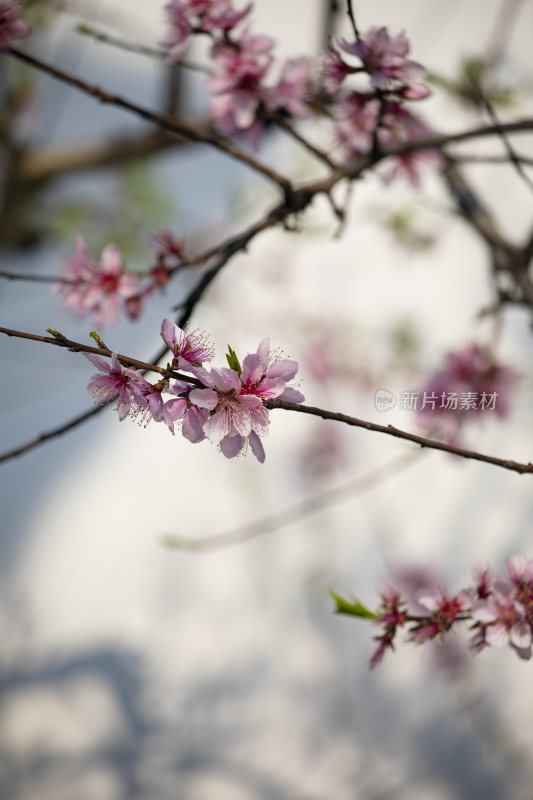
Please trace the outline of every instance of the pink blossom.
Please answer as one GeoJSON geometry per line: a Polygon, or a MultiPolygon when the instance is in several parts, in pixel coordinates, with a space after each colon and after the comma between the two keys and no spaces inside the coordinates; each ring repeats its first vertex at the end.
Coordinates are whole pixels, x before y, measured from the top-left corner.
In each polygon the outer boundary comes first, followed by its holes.
{"type": "Polygon", "coordinates": [[[406,621],[405,602],[395,588],[388,587],[381,593],[382,603],[379,616],[373,620],[375,624],[384,626],[384,633],[373,638],[378,642],[378,646],[374,652],[370,660],[370,668],[373,669],[380,664],[387,650],[394,648],[394,641],[398,627],[402,627],[406,621]]]}
{"type": "Polygon", "coordinates": [[[481,600],[473,605],[471,613],[473,620],[483,625],[485,643],[494,647],[502,647],[508,644],[512,645],[522,658],[531,658],[532,635],[530,623],[526,620],[524,607],[516,601],[514,591],[494,591],[487,600],[481,600]]]}
{"type": "MultiPolygon", "coordinates": [[[[111,325],[116,324],[122,302],[138,298],[141,293],[140,281],[137,277],[126,272],[119,250],[113,243],[108,245],[103,249],[100,265],[89,260],[86,244],[82,236],[76,236],[76,252],[65,259],[66,277],[69,282],[54,285],[53,290],[63,298],[63,307],[81,316],[92,314],[94,325],[111,325]]],[[[130,312],[134,317],[138,310],[131,307],[130,312]]]]}
{"type": "Polygon", "coordinates": [[[15,39],[22,39],[31,35],[31,27],[24,20],[20,18],[20,3],[16,0],[0,0],[0,50],[9,48],[15,39]]]}
{"type": "Polygon", "coordinates": [[[350,162],[362,154],[368,153],[371,149],[379,117],[379,100],[352,91],[341,95],[335,109],[336,122],[334,131],[335,143],[343,152],[345,159],[350,162]]]}
{"type": "Polygon", "coordinates": [[[292,387],[285,385],[294,378],[298,369],[298,362],[287,359],[276,360],[270,352],[270,338],[265,338],[259,345],[256,353],[247,355],[244,359],[241,376],[241,393],[255,395],[264,400],[277,398],[297,403],[303,402],[304,398],[300,392],[292,387]]]}
{"type": "MultiPolygon", "coordinates": [[[[404,142],[415,142],[431,135],[433,131],[421,123],[400,105],[396,103],[387,103],[385,107],[379,137],[379,142],[382,147],[393,147],[404,142]]],[[[414,188],[419,189],[421,184],[419,169],[425,164],[436,169],[442,168],[444,161],[442,155],[436,149],[419,149],[393,157],[393,166],[382,176],[385,184],[388,184],[403,173],[414,188]]]]}
{"type": "MultiPolygon", "coordinates": [[[[213,412],[203,427],[205,435],[213,442],[220,443],[224,438],[238,436],[247,437],[252,430],[253,419],[250,410],[262,406],[262,400],[256,396],[239,394],[241,387],[240,377],[237,372],[229,368],[212,368],[208,374],[204,369],[202,376],[202,383],[210,388],[192,390],[190,394],[191,401],[199,407],[213,412]]],[[[259,427],[263,428],[263,423],[261,419],[259,427]]]]}
{"type": "Polygon", "coordinates": [[[210,104],[211,111],[218,129],[223,133],[229,135],[240,133],[256,132],[259,123],[256,117],[260,105],[267,99],[268,95],[264,82],[273,60],[270,52],[274,44],[270,37],[262,36],[253,36],[245,29],[239,40],[226,44],[215,44],[211,52],[217,70],[208,78],[208,85],[211,91],[210,104]]]}
{"type": "Polygon", "coordinates": [[[164,422],[174,435],[174,419],[169,404],[173,402],[172,400],[164,401],[162,395],[163,391],[168,391],[168,382],[164,381],[160,381],[153,385],[141,377],[140,379],[130,384],[130,391],[133,396],[135,407],[133,410],[133,416],[141,415],[142,422],[146,425],[153,419],[156,422],[164,422]]]}
{"type": "MultiPolygon", "coordinates": [[[[344,51],[360,58],[371,79],[372,86],[379,90],[395,89],[404,87],[417,86],[425,76],[425,70],[422,65],[406,58],[410,48],[409,42],[405,34],[401,33],[391,37],[385,27],[371,29],[364,37],[353,43],[343,41],[339,44],[344,51]]],[[[415,90],[411,99],[415,99],[416,95],[420,95],[420,90],[415,90]]]]}
{"type": "Polygon", "coordinates": [[[226,33],[231,30],[250,13],[252,7],[251,3],[240,11],[233,9],[230,0],[171,0],[165,8],[169,25],[171,29],[163,44],[170,48],[170,60],[175,61],[179,58],[190,36],[195,33],[211,33],[218,31],[226,33]]]}
{"type": "Polygon", "coordinates": [[[127,416],[134,401],[132,390],[135,383],[145,381],[137,371],[127,368],[123,368],[119,362],[116,352],[112,354],[111,365],[96,354],[84,353],[85,357],[103,374],[96,374],[91,378],[87,387],[88,393],[96,399],[106,402],[118,395],[117,409],[120,422],[127,416]]]}
{"type": "Polygon", "coordinates": [[[282,68],[280,78],[277,84],[268,90],[265,103],[268,110],[274,110],[281,109],[294,116],[302,118],[307,116],[309,111],[306,99],[309,90],[310,74],[310,61],[303,57],[286,60],[282,68]]]}
{"type": "Polygon", "coordinates": [[[170,256],[173,257],[181,258],[182,254],[183,242],[178,241],[171,231],[165,229],[160,231],[159,231],[152,236],[153,240],[157,246],[157,255],[163,258],[163,259],[170,256]]]}
{"type": "Polygon", "coordinates": [[[211,361],[214,355],[214,348],[209,336],[197,329],[189,333],[179,327],[168,319],[164,319],[161,326],[161,335],[173,354],[173,365],[189,372],[192,366],[200,366],[203,362],[211,361]]]}
{"type": "Polygon", "coordinates": [[[431,614],[413,626],[410,632],[410,638],[417,643],[422,643],[437,636],[442,637],[460,618],[461,613],[470,608],[476,599],[473,590],[464,590],[455,596],[449,595],[443,590],[428,592],[421,591],[416,597],[417,603],[431,614]]]}
{"type": "Polygon", "coordinates": [[[512,583],[518,587],[529,584],[530,589],[533,584],[533,560],[527,561],[522,554],[511,557],[507,562],[506,567],[507,574],[512,583]]]}
{"type": "Polygon", "coordinates": [[[434,373],[420,392],[420,397],[431,398],[431,402],[426,402],[425,408],[419,407],[418,420],[419,424],[426,429],[435,429],[449,441],[458,442],[461,429],[466,420],[475,418],[480,419],[485,414],[495,413],[498,417],[504,417],[508,412],[510,397],[518,377],[514,369],[498,364],[488,350],[476,344],[472,344],[458,351],[447,354],[444,367],[434,373]]]}
{"type": "Polygon", "coordinates": [[[332,43],[330,44],[328,51],[322,61],[323,79],[323,84],[326,91],[330,94],[335,94],[343,81],[348,75],[360,71],[359,68],[352,67],[345,62],[339,52],[332,43]]]}
{"type": "Polygon", "coordinates": [[[194,387],[181,381],[175,381],[170,388],[171,393],[179,396],[167,401],[166,406],[170,415],[174,421],[182,421],[181,429],[183,437],[192,443],[198,443],[206,438],[203,430],[203,426],[207,421],[209,414],[208,410],[198,408],[190,399],[190,393],[194,387]]]}

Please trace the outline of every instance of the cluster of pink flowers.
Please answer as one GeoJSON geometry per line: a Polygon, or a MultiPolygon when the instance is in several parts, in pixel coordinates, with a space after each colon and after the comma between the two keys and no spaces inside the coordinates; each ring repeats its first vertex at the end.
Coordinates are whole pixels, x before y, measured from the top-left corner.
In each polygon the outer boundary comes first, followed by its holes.
{"type": "Polygon", "coordinates": [[[0,50],[10,48],[14,40],[26,38],[31,34],[31,28],[20,16],[20,2],[17,0],[0,0],[0,50]]]}
{"type": "Polygon", "coordinates": [[[239,30],[239,24],[250,12],[252,3],[239,12],[232,8],[230,0],[174,0],[165,7],[172,32],[164,43],[171,48],[171,59],[177,59],[191,34],[208,34],[213,42],[210,54],[215,68],[208,80],[211,112],[218,130],[226,135],[244,134],[253,147],[258,147],[259,137],[269,113],[281,112],[298,117],[305,117],[308,113],[307,98],[309,93],[310,63],[306,58],[288,59],[281,65],[277,81],[267,83],[274,60],[273,54],[274,40],[267,36],[251,34],[249,26],[239,30]]]}
{"type": "Polygon", "coordinates": [[[107,402],[117,397],[117,411],[121,422],[126,416],[139,417],[145,425],[151,420],[165,423],[174,434],[174,423],[181,421],[183,436],[193,443],[207,439],[219,445],[221,452],[228,458],[234,457],[249,445],[254,455],[262,463],[266,457],[261,438],[267,435],[269,427],[269,412],[264,402],[277,398],[296,403],[302,402],[304,397],[298,390],[287,384],[295,377],[298,367],[297,361],[275,358],[270,351],[268,338],[261,342],[256,352],[245,357],[241,366],[237,357],[231,348],[228,357],[228,367],[206,369],[203,364],[212,360],[214,351],[209,337],[197,330],[189,333],[165,318],[162,323],[161,335],[174,357],[168,366],[172,371],[180,370],[179,378],[165,378],[152,385],[139,372],[122,366],[114,352],[110,364],[99,355],[85,354],[101,373],[92,377],[88,385],[88,392],[96,399],[107,402]],[[163,399],[163,394],[169,395],[168,399],[163,399]]]}
{"type": "Polygon", "coordinates": [[[181,246],[170,232],[163,231],[154,236],[156,247],[156,263],[142,281],[140,276],[127,271],[118,247],[112,243],[107,245],[102,252],[99,263],[94,262],[90,259],[85,241],[79,234],[76,238],[76,248],[74,254],[64,259],[65,277],[63,282],[54,285],[52,291],[60,295],[63,301],[63,308],[81,317],[91,315],[95,326],[113,325],[118,322],[120,311],[124,311],[130,319],[137,319],[141,313],[144,300],[156,290],[166,286],[170,275],[181,263],[181,246]]]}
{"type": "Polygon", "coordinates": [[[441,401],[431,406],[425,405],[418,413],[418,422],[424,429],[441,436],[447,441],[458,444],[463,425],[468,419],[481,418],[486,406],[483,400],[495,396],[493,411],[501,418],[505,417],[509,410],[510,396],[518,378],[517,373],[511,368],[498,364],[488,350],[474,343],[460,350],[447,354],[444,367],[436,371],[429,379],[420,394],[426,397],[434,397],[441,401]],[[470,395],[479,399],[479,403],[457,405],[457,398],[470,395]]]}
{"type": "MultiPolygon", "coordinates": [[[[353,163],[376,147],[389,147],[428,136],[432,132],[423,126],[402,104],[407,100],[422,100],[431,92],[423,82],[425,71],[422,65],[408,58],[409,43],[404,33],[392,37],[385,27],[371,29],[365,36],[354,42],[340,41],[337,46],[332,43],[322,65],[322,86],[329,98],[335,123],[334,140],[345,161],[353,163]],[[347,88],[345,79],[353,75],[367,76],[367,85],[359,89],[347,88]],[[358,58],[356,66],[349,62],[345,56],[358,58]]],[[[387,183],[403,171],[411,183],[418,189],[420,181],[418,166],[425,162],[440,167],[441,159],[437,152],[421,150],[397,158],[394,168],[383,177],[387,183]]]]}
{"type": "Polygon", "coordinates": [[[425,588],[415,592],[411,597],[395,588],[389,587],[381,593],[381,605],[376,613],[370,612],[359,604],[352,606],[339,598],[338,611],[343,612],[370,619],[383,629],[375,639],[378,645],[370,660],[371,669],[379,664],[388,650],[393,650],[396,635],[402,627],[408,633],[407,641],[419,644],[436,639],[440,640],[460,623],[468,623],[472,635],[468,644],[472,652],[477,653],[488,646],[501,647],[509,645],[521,659],[531,659],[533,636],[533,560],[528,561],[520,554],[507,560],[505,575],[495,575],[487,568],[475,571],[473,585],[453,594],[442,588],[425,588]]]}

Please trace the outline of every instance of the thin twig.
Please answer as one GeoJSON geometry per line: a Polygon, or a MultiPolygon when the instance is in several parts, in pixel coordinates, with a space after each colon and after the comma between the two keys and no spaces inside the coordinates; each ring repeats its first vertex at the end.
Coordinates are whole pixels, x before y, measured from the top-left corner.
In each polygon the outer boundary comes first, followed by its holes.
{"type": "Polygon", "coordinates": [[[199,130],[176,117],[170,117],[159,114],[118,96],[107,92],[96,86],[73,76],[37,58],[19,50],[12,48],[6,52],[37,69],[97,99],[101,102],[122,108],[162,128],[188,140],[207,144],[229,155],[275,183],[289,196],[292,191],[292,186],[286,178],[262,164],[223,136],[207,133],[199,130]]]}
{"type": "Polygon", "coordinates": [[[15,273],[7,271],[0,271],[0,278],[8,280],[14,280],[43,283],[61,283],[79,285],[83,285],[84,282],[79,280],[65,278],[60,276],[42,275],[27,273],[15,273]]]}
{"type": "MultiPolygon", "coordinates": [[[[454,161],[463,164],[502,164],[509,165],[509,156],[493,155],[481,156],[471,155],[466,156],[454,156],[454,161]]],[[[533,166],[533,158],[521,155],[520,155],[515,152],[515,156],[520,163],[530,166],[533,166]]]]}
{"type": "Polygon", "coordinates": [[[13,449],[0,454],[0,463],[2,463],[24,454],[47,442],[64,434],[93,418],[105,408],[109,407],[113,401],[111,399],[109,402],[94,406],[93,408],[73,418],[69,421],[57,427],[53,428],[22,444],[13,449]]]}
{"type": "MultiPolygon", "coordinates": [[[[92,26],[84,22],[77,24],[75,31],[80,34],[89,36],[103,43],[111,45],[127,51],[161,59],[167,59],[169,55],[169,49],[151,47],[135,42],[131,42],[92,26]]],[[[184,59],[180,59],[173,63],[188,70],[200,72],[209,75],[213,72],[209,67],[201,64],[184,59]]]]}
{"type": "Polygon", "coordinates": [[[315,146],[304,137],[291,125],[289,121],[280,114],[276,114],[271,117],[277,125],[288,133],[293,138],[301,144],[302,146],[332,169],[336,169],[338,165],[335,164],[328,154],[315,146]]]}
{"type": "Polygon", "coordinates": [[[279,530],[289,525],[302,520],[324,509],[352,499],[367,491],[380,485],[391,477],[399,474],[420,457],[420,451],[414,450],[395,459],[362,476],[350,481],[342,486],[326,491],[287,508],[280,512],[267,516],[252,523],[243,525],[215,535],[198,539],[171,534],[163,536],[162,543],[166,546],[174,549],[197,553],[209,552],[233,546],[279,530]]]}
{"type": "MultiPolygon", "coordinates": [[[[2,327],[0,327],[0,332],[10,337],[20,338],[52,345],[67,349],[71,352],[87,353],[109,357],[113,356],[113,351],[104,346],[95,347],[70,340],[60,334],[48,337],[15,330],[2,327]]],[[[118,361],[133,368],[142,370],[145,372],[155,372],[167,377],[187,382],[197,386],[201,386],[200,382],[190,376],[185,375],[170,368],[165,368],[124,355],[117,354],[118,361]]]]}
{"type": "Polygon", "coordinates": [[[354,33],[356,41],[360,41],[360,35],[358,27],[356,22],[355,15],[353,9],[353,4],[352,0],[347,0],[347,13],[353,28],[354,33]]]}
{"type": "Polygon", "coordinates": [[[474,89],[479,99],[486,110],[492,122],[497,129],[509,159],[515,168],[518,174],[526,184],[531,191],[533,191],[533,182],[523,167],[521,160],[515,152],[513,147],[505,131],[501,129],[501,124],[489,99],[484,92],[480,84],[474,84],[474,89]]]}
{"type": "Polygon", "coordinates": [[[317,416],[323,419],[342,422],[351,426],[362,428],[371,431],[378,432],[413,442],[421,446],[445,452],[465,458],[490,464],[522,474],[527,473],[533,473],[533,463],[525,464],[506,459],[502,459],[471,451],[404,431],[393,426],[385,426],[353,417],[341,413],[327,411],[314,407],[290,403],[280,400],[272,400],[265,403],[268,408],[273,409],[277,408],[317,416]]]}

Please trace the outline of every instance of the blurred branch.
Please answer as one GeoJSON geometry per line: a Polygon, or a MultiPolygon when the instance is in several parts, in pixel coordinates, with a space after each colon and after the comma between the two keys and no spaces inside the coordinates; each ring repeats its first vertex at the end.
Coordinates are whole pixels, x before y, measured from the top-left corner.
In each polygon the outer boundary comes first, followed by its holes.
{"type": "MultiPolygon", "coordinates": [[[[168,49],[151,47],[138,43],[129,41],[115,35],[110,34],[104,31],[86,23],[79,23],[75,30],[77,33],[91,37],[103,43],[111,45],[127,51],[161,59],[167,59],[169,54],[168,49]]],[[[184,59],[180,59],[173,64],[182,68],[203,73],[209,75],[212,71],[209,67],[201,64],[184,59]]]]}
{"type": "Polygon", "coordinates": [[[320,511],[351,499],[382,484],[388,479],[401,473],[421,456],[420,451],[415,450],[390,461],[386,464],[337,488],[329,490],[289,507],[280,512],[267,516],[252,523],[236,527],[222,533],[199,539],[171,534],[163,537],[162,543],[169,548],[197,553],[211,552],[249,541],[263,535],[277,531],[289,525],[302,520],[320,511]]]}
{"type": "MultiPolygon", "coordinates": [[[[156,131],[134,137],[121,137],[106,141],[87,142],[81,145],[37,147],[21,155],[19,166],[20,179],[29,183],[40,183],[70,172],[98,167],[117,166],[131,160],[184,144],[186,140],[180,140],[173,136],[160,131],[156,131]]],[[[198,125],[198,130],[208,132],[207,124],[204,128],[198,125]]]]}
{"type": "Polygon", "coordinates": [[[533,183],[524,169],[520,159],[515,152],[509,139],[506,133],[503,129],[494,109],[489,99],[484,92],[481,84],[476,84],[474,89],[482,105],[486,110],[492,122],[497,129],[508,156],[509,161],[513,164],[518,174],[526,184],[529,189],[533,191],[533,183]]]}
{"type": "Polygon", "coordinates": [[[351,23],[355,37],[356,41],[360,41],[360,35],[356,21],[355,16],[353,9],[353,0],[346,0],[347,4],[347,13],[351,23]]]}
{"type": "Polygon", "coordinates": [[[114,105],[130,112],[172,133],[191,141],[207,144],[239,161],[276,184],[287,194],[291,193],[292,187],[289,181],[284,177],[262,164],[239,148],[234,143],[222,136],[200,130],[180,119],[159,114],[118,96],[107,92],[24,52],[11,48],[6,52],[27,64],[97,99],[104,104],[114,105]]]}

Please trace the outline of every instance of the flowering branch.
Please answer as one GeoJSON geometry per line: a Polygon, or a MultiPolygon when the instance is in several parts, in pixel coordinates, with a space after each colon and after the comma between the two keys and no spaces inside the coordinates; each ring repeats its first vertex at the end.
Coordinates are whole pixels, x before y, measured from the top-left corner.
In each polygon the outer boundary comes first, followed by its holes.
{"type": "Polygon", "coordinates": [[[378,646],[370,660],[370,667],[374,668],[381,663],[386,652],[394,649],[395,638],[400,628],[404,628],[408,634],[407,642],[421,644],[434,639],[442,640],[445,635],[458,627],[460,623],[469,622],[473,634],[468,645],[474,654],[488,646],[501,647],[508,645],[523,659],[531,659],[533,636],[533,560],[527,562],[523,556],[517,555],[507,561],[506,574],[494,576],[489,569],[476,570],[474,585],[463,589],[456,594],[449,593],[444,589],[428,585],[416,592],[410,597],[391,585],[381,593],[382,604],[376,612],[370,610],[357,600],[347,600],[331,592],[338,613],[369,620],[382,627],[382,633],[375,637],[378,646]]]}
{"type": "MultiPolygon", "coordinates": [[[[164,378],[179,381],[179,393],[187,394],[187,406],[180,405],[180,409],[192,407],[220,413],[219,427],[215,431],[214,417],[205,416],[203,426],[209,421],[209,433],[213,427],[213,440],[217,443],[233,439],[240,439],[231,444],[243,446],[243,439],[254,434],[265,435],[267,431],[266,419],[258,416],[257,429],[254,425],[258,407],[295,411],[385,434],[413,442],[423,447],[450,453],[464,458],[494,465],[520,474],[533,473],[533,463],[526,464],[487,455],[407,432],[392,426],[385,426],[340,413],[301,404],[304,395],[284,385],[297,371],[297,362],[282,361],[280,366],[270,361],[267,338],[262,342],[256,355],[245,357],[243,371],[237,360],[231,361],[229,373],[214,370],[214,377],[203,370],[193,367],[212,357],[198,338],[185,333],[166,319],[162,326],[162,335],[175,356],[172,366],[164,368],[126,356],[115,354],[100,341],[97,348],[69,340],[53,330],[51,338],[0,327],[0,334],[41,342],[92,355],[113,357],[113,365],[109,370],[102,360],[89,357],[103,373],[107,371],[111,377],[104,394],[93,394],[106,400],[116,394],[120,385],[125,391],[121,401],[129,409],[132,402],[137,402],[136,385],[137,376],[128,371],[123,375],[120,371],[120,364],[161,374],[164,378]],[[205,353],[203,357],[181,356],[184,347],[192,351],[205,353]],[[186,376],[175,368],[192,372],[194,377],[186,376]],[[200,394],[191,392],[190,386],[198,387],[200,394]],[[244,398],[255,398],[252,405],[244,398]],[[189,388],[180,387],[184,381],[189,388]]],[[[161,393],[167,389],[166,384],[157,384],[158,401],[161,393]]],[[[265,460],[262,449],[260,461],[265,460]]],[[[258,445],[254,438],[252,448],[258,445]]]]}

